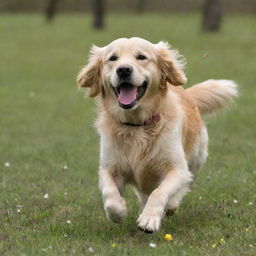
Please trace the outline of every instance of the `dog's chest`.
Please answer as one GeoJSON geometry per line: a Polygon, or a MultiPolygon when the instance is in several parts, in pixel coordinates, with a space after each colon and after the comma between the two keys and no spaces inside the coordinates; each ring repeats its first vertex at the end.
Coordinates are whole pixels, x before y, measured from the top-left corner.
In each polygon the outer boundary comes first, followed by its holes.
{"type": "Polygon", "coordinates": [[[163,146],[160,136],[140,132],[142,133],[136,134],[126,134],[122,136],[116,138],[114,154],[115,163],[114,163],[116,171],[120,172],[123,177],[125,178],[126,182],[134,184],[138,189],[145,193],[149,193],[156,188],[161,180],[166,169],[164,165],[166,165],[168,161],[165,159],[169,159],[166,155],[167,150],[163,146]]]}

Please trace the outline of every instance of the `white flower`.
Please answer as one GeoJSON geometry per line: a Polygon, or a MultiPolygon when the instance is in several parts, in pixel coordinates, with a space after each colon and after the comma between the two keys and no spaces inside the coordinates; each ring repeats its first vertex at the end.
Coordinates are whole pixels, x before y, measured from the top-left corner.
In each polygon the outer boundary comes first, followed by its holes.
{"type": "Polygon", "coordinates": [[[237,204],[238,202],[239,201],[235,199],[234,198],[233,203],[237,204]]]}
{"type": "Polygon", "coordinates": [[[64,170],[67,170],[68,168],[69,167],[65,164],[63,167],[64,170]]]}
{"type": "Polygon", "coordinates": [[[22,206],[23,205],[16,205],[17,211],[19,214],[21,212],[22,206]]]}
{"type": "Polygon", "coordinates": [[[89,247],[88,250],[89,252],[94,253],[94,249],[91,247],[89,247]]]}
{"type": "Polygon", "coordinates": [[[10,163],[9,162],[5,162],[4,166],[6,167],[10,167],[10,163]]]}
{"type": "Polygon", "coordinates": [[[48,199],[49,197],[49,196],[47,192],[44,196],[45,199],[48,199]]]}
{"type": "Polygon", "coordinates": [[[154,243],[149,243],[149,245],[151,248],[155,248],[156,246],[156,244],[154,243]]]}
{"type": "Polygon", "coordinates": [[[67,224],[71,224],[71,221],[69,220],[67,220],[67,224]]]}
{"type": "Polygon", "coordinates": [[[253,205],[253,202],[249,202],[248,205],[253,205]]]}
{"type": "Polygon", "coordinates": [[[64,196],[67,196],[69,194],[66,192],[64,192],[64,196]]]}

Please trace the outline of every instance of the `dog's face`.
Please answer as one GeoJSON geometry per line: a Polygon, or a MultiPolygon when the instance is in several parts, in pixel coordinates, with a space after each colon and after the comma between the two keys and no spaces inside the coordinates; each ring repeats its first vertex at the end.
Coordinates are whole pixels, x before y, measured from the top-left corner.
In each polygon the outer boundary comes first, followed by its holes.
{"type": "Polygon", "coordinates": [[[114,108],[118,108],[124,110],[132,110],[149,102],[162,90],[166,87],[169,82],[172,85],[183,85],[186,81],[186,77],[182,69],[183,65],[179,59],[180,55],[175,51],[170,49],[170,47],[167,43],[161,42],[157,44],[153,44],[141,38],[121,38],[102,48],[94,46],[92,47],[88,65],[82,69],[77,78],[80,87],[89,87],[90,91],[89,96],[94,97],[100,94],[103,101],[114,108]]]}

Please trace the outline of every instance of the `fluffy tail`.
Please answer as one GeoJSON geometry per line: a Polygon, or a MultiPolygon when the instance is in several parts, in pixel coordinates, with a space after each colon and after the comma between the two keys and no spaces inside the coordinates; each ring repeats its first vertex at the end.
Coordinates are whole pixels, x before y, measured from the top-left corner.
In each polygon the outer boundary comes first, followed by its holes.
{"type": "Polygon", "coordinates": [[[185,90],[189,93],[189,95],[193,97],[202,115],[211,113],[218,109],[224,108],[232,99],[233,97],[238,96],[237,84],[234,81],[230,80],[208,80],[201,83],[195,85],[185,90]]]}

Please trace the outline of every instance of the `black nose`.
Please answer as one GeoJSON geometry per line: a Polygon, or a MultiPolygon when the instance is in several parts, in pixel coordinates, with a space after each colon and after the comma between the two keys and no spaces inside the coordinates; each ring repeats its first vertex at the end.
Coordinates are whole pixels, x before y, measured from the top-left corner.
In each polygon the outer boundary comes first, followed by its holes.
{"type": "Polygon", "coordinates": [[[122,78],[125,78],[131,75],[133,71],[133,67],[129,65],[121,65],[123,66],[119,66],[116,70],[117,75],[122,78]]]}

